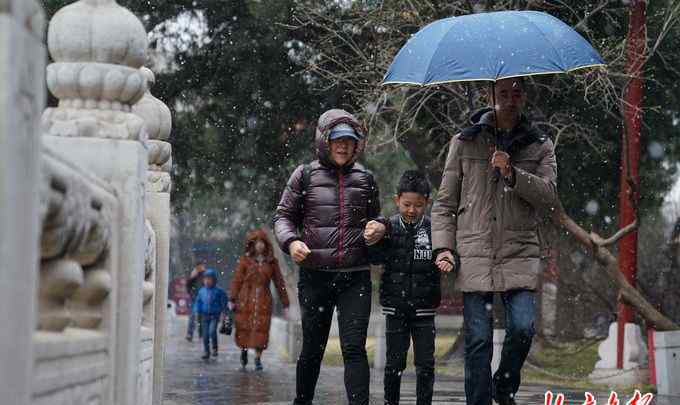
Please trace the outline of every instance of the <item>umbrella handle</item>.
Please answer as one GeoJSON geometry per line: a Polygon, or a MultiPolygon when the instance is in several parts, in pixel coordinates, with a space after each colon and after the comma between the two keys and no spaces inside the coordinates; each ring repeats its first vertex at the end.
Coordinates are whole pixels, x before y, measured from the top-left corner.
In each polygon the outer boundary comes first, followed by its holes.
{"type": "MultiPolygon", "coordinates": [[[[501,173],[500,168],[496,167],[494,167],[493,176],[493,180],[495,183],[499,182],[502,176],[501,177],[501,173]]],[[[496,151],[500,150],[499,149],[496,145],[495,150],[496,151]]]]}

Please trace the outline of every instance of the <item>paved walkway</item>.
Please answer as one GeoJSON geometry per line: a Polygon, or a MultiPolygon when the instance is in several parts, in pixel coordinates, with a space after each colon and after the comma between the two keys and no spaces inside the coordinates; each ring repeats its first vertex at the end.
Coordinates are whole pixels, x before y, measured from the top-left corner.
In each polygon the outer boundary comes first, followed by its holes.
{"type": "MultiPolygon", "coordinates": [[[[295,364],[281,362],[274,350],[266,351],[263,357],[264,371],[255,372],[251,363],[246,371],[242,371],[239,362],[240,353],[230,337],[220,335],[220,353],[218,358],[207,361],[201,360],[202,344],[197,337],[192,344],[183,339],[185,322],[177,321],[171,328],[171,334],[167,351],[164,405],[249,405],[253,404],[272,405],[291,404],[294,397],[295,387],[295,364]]],[[[346,404],[342,367],[323,367],[321,373],[314,404],[325,405],[339,405],[346,404]]],[[[438,375],[435,387],[434,404],[465,405],[463,379],[438,375]]],[[[545,387],[530,385],[525,385],[518,394],[517,403],[523,405],[543,405],[545,387]]],[[[415,379],[413,374],[406,372],[402,385],[402,405],[415,404],[415,379]]],[[[372,372],[371,391],[372,404],[382,404],[382,375],[378,372],[372,372]]],[[[565,392],[570,404],[583,402],[583,393],[571,393],[565,392]]]]}

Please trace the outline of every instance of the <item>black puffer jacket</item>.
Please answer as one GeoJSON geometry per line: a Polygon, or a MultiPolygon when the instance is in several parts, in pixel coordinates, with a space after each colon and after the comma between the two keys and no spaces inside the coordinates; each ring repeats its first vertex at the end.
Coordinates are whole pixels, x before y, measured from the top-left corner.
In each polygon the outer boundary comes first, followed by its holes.
{"type": "Polygon", "coordinates": [[[318,160],[306,165],[301,165],[293,172],[283,193],[274,218],[274,229],[277,240],[284,252],[289,253],[289,245],[296,240],[302,240],[312,252],[300,266],[306,269],[334,270],[341,269],[342,271],[368,269],[369,260],[363,234],[364,228],[367,222],[378,217],[380,212],[379,192],[371,173],[356,162],[365,147],[366,136],[358,143],[356,151],[350,163],[342,167],[337,167],[330,158],[328,138],[331,127],[341,123],[346,123],[354,127],[355,131],[364,135],[364,130],[355,117],[345,111],[335,109],[325,113],[320,117],[316,135],[318,160]]]}
{"type": "Polygon", "coordinates": [[[383,308],[383,313],[388,315],[411,314],[418,316],[432,316],[440,305],[441,293],[440,273],[434,264],[432,256],[431,229],[431,221],[429,217],[423,217],[420,223],[415,225],[404,224],[399,214],[390,217],[387,236],[378,244],[371,248],[372,260],[376,264],[380,263],[385,265],[380,288],[380,301],[383,308]]]}

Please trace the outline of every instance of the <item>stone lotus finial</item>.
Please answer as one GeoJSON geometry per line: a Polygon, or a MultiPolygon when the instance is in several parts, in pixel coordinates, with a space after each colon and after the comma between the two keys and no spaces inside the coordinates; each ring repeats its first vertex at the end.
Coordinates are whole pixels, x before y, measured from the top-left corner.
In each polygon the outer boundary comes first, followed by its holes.
{"type": "Polygon", "coordinates": [[[48,44],[51,55],[55,62],[92,62],[127,66],[136,69],[142,66],[145,60],[148,45],[146,32],[140,21],[133,13],[117,4],[115,0],[80,0],[59,10],[51,20],[48,33],[48,44]]]}
{"type": "MultiPolygon", "coordinates": [[[[138,103],[133,106],[133,112],[139,116],[144,120],[146,131],[150,140],[159,140],[166,141],[169,137],[172,127],[172,120],[171,113],[166,104],[151,94],[150,90],[147,90],[143,98],[138,103]]],[[[140,71],[149,84],[149,88],[155,84],[155,74],[149,69],[143,66],[140,71]]]]}
{"type": "MultiPolygon", "coordinates": [[[[167,142],[172,129],[172,118],[171,113],[167,105],[157,98],[152,95],[150,90],[147,90],[144,96],[138,103],[133,106],[132,111],[143,119],[145,129],[149,139],[146,143],[148,151],[148,157],[149,169],[147,183],[147,189],[156,192],[169,192],[171,187],[171,181],[169,173],[172,167],[172,149],[171,144],[167,142]]],[[[150,85],[155,84],[155,77],[153,71],[143,66],[140,70],[150,85]]]]}
{"type": "Polygon", "coordinates": [[[142,24],[134,14],[117,4],[115,0],[80,0],[59,10],[51,20],[48,31],[48,46],[54,62],[47,67],[47,83],[50,90],[59,100],[59,107],[46,110],[43,116],[44,133],[51,135],[144,140],[143,122],[131,112],[131,106],[142,98],[147,88],[146,77],[139,69],[144,63],[148,44],[147,35],[142,24]]]}

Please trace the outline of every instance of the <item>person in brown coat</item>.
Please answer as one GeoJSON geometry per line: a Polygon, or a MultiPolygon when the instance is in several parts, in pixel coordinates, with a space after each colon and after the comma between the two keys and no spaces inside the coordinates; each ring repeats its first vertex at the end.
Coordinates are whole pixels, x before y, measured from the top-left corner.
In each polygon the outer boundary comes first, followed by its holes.
{"type": "Polygon", "coordinates": [[[269,286],[273,281],[285,310],[290,306],[284,280],[277,261],[273,253],[272,245],[263,229],[249,232],[246,238],[245,253],[240,259],[231,283],[230,291],[231,307],[235,314],[235,342],[242,349],[241,358],[241,364],[245,368],[248,362],[248,349],[256,349],[255,368],[262,371],[261,355],[268,345],[270,325],[272,314],[272,297],[269,286]]]}
{"type": "Polygon", "coordinates": [[[441,185],[432,210],[432,237],[437,266],[444,272],[456,271],[456,288],[464,293],[465,358],[465,388],[468,405],[490,405],[492,396],[500,405],[515,405],[514,396],[520,386],[520,372],[530,348],[534,333],[535,305],[534,291],[537,286],[540,267],[540,249],[537,229],[539,219],[555,206],[557,167],[552,142],[534,127],[523,113],[527,95],[522,78],[500,80],[495,86],[495,114],[492,107],[473,115],[473,124],[452,139],[441,185]],[[492,352],[493,293],[500,293],[506,312],[506,336],[498,370],[492,378],[490,364],[492,352]],[[494,139],[494,128],[498,128],[498,136],[494,139]],[[501,178],[495,176],[495,170],[500,172],[501,178]]]}

